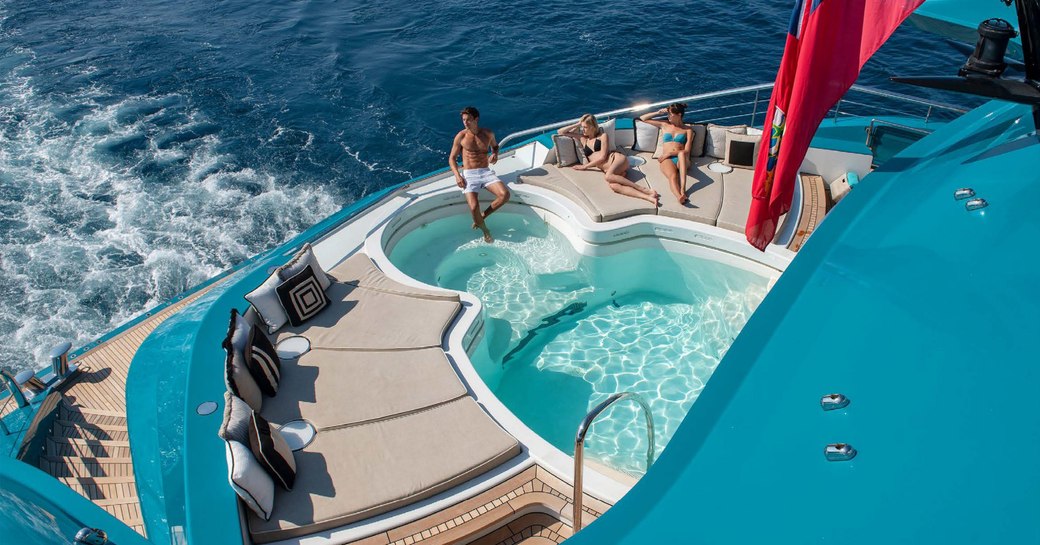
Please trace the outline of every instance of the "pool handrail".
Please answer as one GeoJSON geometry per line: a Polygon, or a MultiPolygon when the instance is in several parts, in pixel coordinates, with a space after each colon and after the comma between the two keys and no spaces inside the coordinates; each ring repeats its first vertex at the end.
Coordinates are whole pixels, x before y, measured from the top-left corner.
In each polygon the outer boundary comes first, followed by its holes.
{"type": "Polygon", "coordinates": [[[646,470],[648,471],[653,462],[655,450],[655,435],[652,414],[648,404],[639,394],[629,391],[612,394],[610,397],[593,408],[584,418],[578,428],[575,439],[573,493],[573,532],[577,533],[581,528],[582,524],[583,488],[583,454],[585,437],[596,418],[615,402],[630,398],[640,405],[646,418],[648,439],[647,463],[646,470]]]}

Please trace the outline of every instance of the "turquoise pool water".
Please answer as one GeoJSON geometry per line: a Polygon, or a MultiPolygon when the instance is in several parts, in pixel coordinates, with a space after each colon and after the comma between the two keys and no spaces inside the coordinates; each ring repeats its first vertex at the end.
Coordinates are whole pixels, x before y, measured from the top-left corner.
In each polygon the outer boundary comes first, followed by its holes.
{"type": "MultiPolygon", "coordinates": [[[[767,291],[768,278],[739,268],[662,249],[660,242],[649,238],[610,246],[608,256],[587,256],[576,252],[565,236],[533,213],[499,213],[488,221],[497,241],[489,246],[481,241],[465,215],[435,220],[405,235],[392,251],[389,259],[403,272],[426,283],[472,293],[484,303],[485,335],[471,355],[475,368],[499,399],[534,431],[565,452],[571,452],[577,425],[591,408],[617,391],[634,391],[645,397],[652,410],[660,453],[696,399],[725,352],[767,291]]],[[[646,431],[636,403],[622,402],[602,415],[587,438],[587,456],[632,474],[645,471],[646,431]]]]}

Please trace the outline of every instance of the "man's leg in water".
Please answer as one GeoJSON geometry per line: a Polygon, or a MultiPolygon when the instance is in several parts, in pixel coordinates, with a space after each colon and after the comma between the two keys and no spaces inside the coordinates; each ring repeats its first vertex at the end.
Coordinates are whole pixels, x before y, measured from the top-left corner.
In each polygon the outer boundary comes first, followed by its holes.
{"type": "Polygon", "coordinates": [[[498,182],[484,186],[489,191],[496,197],[487,209],[483,212],[483,218],[486,218],[503,206],[509,200],[511,195],[504,182],[498,182]]]}
{"type": "Polygon", "coordinates": [[[469,206],[474,222],[473,227],[478,228],[483,232],[485,242],[492,242],[493,240],[490,232],[486,226],[481,212],[477,193],[473,192],[464,193],[467,203],[469,206]]]}

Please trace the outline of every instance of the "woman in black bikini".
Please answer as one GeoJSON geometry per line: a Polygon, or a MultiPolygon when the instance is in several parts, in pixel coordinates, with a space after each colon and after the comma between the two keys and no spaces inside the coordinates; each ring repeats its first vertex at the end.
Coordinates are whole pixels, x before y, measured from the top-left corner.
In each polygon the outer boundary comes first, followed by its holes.
{"type": "Polygon", "coordinates": [[[595,117],[590,114],[584,114],[578,123],[559,129],[558,133],[575,139],[583,149],[588,161],[584,164],[575,164],[572,168],[579,170],[587,170],[593,168],[598,168],[604,172],[606,180],[611,190],[619,194],[642,199],[654,204],[658,203],[659,194],[651,189],[645,189],[627,179],[625,175],[628,168],[628,159],[623,153],[611,150],[611,144],[606,133],[599,127],[595,117]]]}

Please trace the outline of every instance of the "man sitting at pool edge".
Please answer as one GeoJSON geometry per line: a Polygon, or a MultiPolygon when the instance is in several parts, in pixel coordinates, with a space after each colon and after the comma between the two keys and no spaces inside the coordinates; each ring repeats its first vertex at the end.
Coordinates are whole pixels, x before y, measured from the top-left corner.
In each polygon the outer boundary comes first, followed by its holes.
{"type": "Polygon", "coordinates": [[[455,176],[457,185],[462,189],[473,218],[473,228],[482,230],[486,243],[493,243],[493,238],[484,220],[504,205],[510,199],[510,192],[488,165],[497,163],[499,146],[492,131],[478,126],[479,112],[475,107],[467,106],[460,113],[465,128],[456,135],[449,157],[449,165],[455,176]],[[481,213],[478,196],[478,190],[484,187],[497,198],[481,213]],[[462,171],[458,170],[457,157],[462,154],[462,171]],[[487,154],[491,151],[490,160],[487,154]]]}

